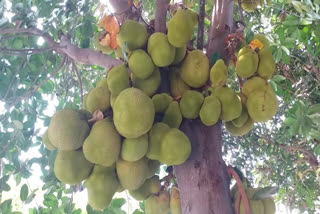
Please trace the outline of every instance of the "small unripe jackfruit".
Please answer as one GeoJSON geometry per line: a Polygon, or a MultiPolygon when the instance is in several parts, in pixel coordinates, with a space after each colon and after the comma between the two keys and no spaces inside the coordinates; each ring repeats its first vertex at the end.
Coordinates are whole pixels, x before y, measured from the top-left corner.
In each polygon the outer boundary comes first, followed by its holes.
{"type": "Polygon", "coordinates": [[[147,200],[145,202],[145,213],[148,214],[168,214],[170,210],[170,206],[169,201],[170,201],[170,197],[169,193],[165,190],[162,190],[159,195],[153,195],[149,196],[147,200]]]}
{"type": "Polygon", "coordinates": [[[204,100],[204,98],[202,94],[200,92],[192,90],[187,90],[183,95],[180,101],[180,109],[183,116],[184,117],[188,119],[194,119],[198,117],[199,115],[200,110],[204,100]]]}
{"type": "Polygon", "coordinates": [[[50,141],[48,137],[48,131],[47,129],[43,135],[42,140],[42,141],[45,146],[48,150],[55,150],[57,149],[50,141]]]}
{"type": "Polygon", "coordinates": [[[129,139],[125,139],[122,144],[121,151],[121,157],[123,160],[130,161],[136,161],[140,159],[147,153],[148,149],[148,135],[146,134],[137,138],[129,139]]]}
{"type": "Polygon", "coordinates": [[[214,96],[209,96],[204,99],[204,102],[200,110],[200,118],[203,124],[207,125],[205,126],[210,126],[216,124],[219,119],[221,112],[221,104],[218,98],[214,96]]]}
{"type": "Polygon", "coordinates": [[[228,73],[227,68],[223,60],[220,59],[216,61],[216,62],[213,66],[210,71],[210,79],[212,84],[210,85],[214,88],[218,86],[223,86],[226,84],[228,76],[228,73]]]}
{"type": "Polygon", "coordinates": [[[267,48],[263,48],[259,53],[259,58],[258,75],[261,77],[265,79],[270,79],[272,76],[275,70],[275,63],[272,57],[272,55],[271,51],[267,48]]]}
{"type": "Polygon", "coordinates": [[[152,100],[154,104],[155,108],[155,112],[159,112],[164,113],[166,109],[167,109],[169,105],[173,100],[173,98],[169,95],[166,93],[163,93],[159,94],[155,94],[152,98],[152,100]]]}
{"type": "Polygon", "coordinates": [[[136,49],[141,48],[146,44],[147,40],[147,31],[144,25],[136,21],[132,20],[126,20],[121,26],[120,31],[117,36],[117,42],[122,49],[126,41],[127,42],[127,46],[130,51],[131,49],[131,51],[136,49]]]}
{"type": "Polygon", "coordinates": [[[159,160],[160,156],[160,152],[162,139],[164,136],[169,130],[170,129],[168,125],[160,122],[161,123],[155,123],[149,133],[149,142],[148,151],[146,155],[149,159],[154,160],[159,160]]]}
{"type": "Polygon", "coordinates": [[[176,98],[182,97],[183,93],[191,88],[190,87],[190,86],[185,83],[182,79],[180,75],[180,73],[179,68],[175,67],[171,67],[170,70],[169,76],[170,84],[170,91],[172,96],[176,98]]]}
{"type": "Polygon", "coordinates": [[[182,120],[182,116],[181,111],[179,105],[177,101],[174,101],[170,103],[163,117],[162,122],[167,124],[168,125],[172,128],[179,128],[181,124],[182,120]]]}
{"type": "Polygon", "coordinates": [[[151,76],[152,73],[155,69],[155,67],[150,56],[143,50],[141,49],[140,49],[133,51],[130,55],[128,60],[128,64],[130,69],[138,78],[145,79],[151,76]]]}
{"type": "Polygon", "coordinates": [[[91,113],[92,113],[97,110],[99,110],[103,112],[107,110],[111,105],[110,104],[110,91],[105,87],[97,87],[90,91],[86,100],[86,102],[87,110],[91,113]]]}
{"type": "Polygon", "coordinates": [[[108,87],[111,92],[113,96],[117,96],[122,91],[125,89],[130,87],[129,76],[129,74],[125,65],[118,65],[120,66],[113,67],[108,73],[107,79],[108,85],[108,87]]]}
{"type": "Polygon", "coordinates": [[[172,214],[182,214],[181,205],[181,203],[179,191],[177,187],[173,186],[171,189],[170,200],[170,210],[172,214]]]}
{"type": "Polygon", "coordinates": [[[147,95],[151,97],[156,92],[160,85],[161,79],[160,73],[158,68],[156,68],[148,78],[144,79],[139,78],[135,75],[132,73],[131,77],[133,87],[140,89],[147,95]]]}
{"type": "Polygon", "coordinates": [[[236,70],[237,75],[243,78],[248,78],[254,75],[257,70],[259,61],[258,54],[253,50],[249,47],[245,47],[241,49],[240,50],[238,56],[236,67],[235,72],[236,70]]]}

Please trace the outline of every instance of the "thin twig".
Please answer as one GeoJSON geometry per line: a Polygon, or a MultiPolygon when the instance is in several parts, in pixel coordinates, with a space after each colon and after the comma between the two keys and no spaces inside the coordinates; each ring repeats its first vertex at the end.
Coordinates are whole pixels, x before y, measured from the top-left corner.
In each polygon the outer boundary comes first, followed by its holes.
{"type": "Polygon", "coordinates": [[[81,100],[81,106],[83,103],[83,89],[81,76],[79,71],[73,59],[72,63],[73,69],[75,72],[77,76],[79,83],[80,90],[81,100]]]}
{"type": "Polygon", "coordinates": [[[205,10],[205,0],[199,0],[199,15],[198,24],[197,41],[197,49],[203,50],[204,30],[204,26],[205,10]]]}
{"type": "Polygon", "coordinates": [[[4,52],[4,54],[14,55],[17,54],[28,55],[42,53],[53,49],[50,47],[46,47],[48,48],[42,48],[34,49],[36,48],[30,49],[14,49],[0,48],[0,52],[4,52]],[[6,53],[7,52],[9,53],[6,53]],[[28,53],[29,52],[31,53],[28,53]]]}

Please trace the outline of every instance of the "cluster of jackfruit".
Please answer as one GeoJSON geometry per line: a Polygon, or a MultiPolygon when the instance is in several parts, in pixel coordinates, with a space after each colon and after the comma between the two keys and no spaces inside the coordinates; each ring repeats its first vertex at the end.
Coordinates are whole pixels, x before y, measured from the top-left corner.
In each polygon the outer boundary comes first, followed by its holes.
{"type": "MultiPolygon", "coordinates": [[[[271,0],[240,0],[240,2],[242,9],[248,12],[252,12],[259,6],[263,6],[268,5],[269,7],[272,3],[271,0]]],[[[237,4],[238,4],[238,0],[234,0],[234,3],[237,4]]]]}
{"type": "MultiPolygon", "coordinates": [[[[263,188],[254,188],[250,187],[244,190],[248,198],[251,211],[252,214],[275,214],[276,210],[276,208],[274,200],[272,197],[266,197],[259,200],[254,200],[253,197],[255,193],[262,189],[263,188]]],[[[236,208],[236,202],[240,196],[239,192],[235,192],[235,193],[236,194],[232,195],[235,206],[235,210],[236,208]]],[[[240,214],[245,214],[245,212],[244,205],[242,199],[240,199],[240,214]]]]}

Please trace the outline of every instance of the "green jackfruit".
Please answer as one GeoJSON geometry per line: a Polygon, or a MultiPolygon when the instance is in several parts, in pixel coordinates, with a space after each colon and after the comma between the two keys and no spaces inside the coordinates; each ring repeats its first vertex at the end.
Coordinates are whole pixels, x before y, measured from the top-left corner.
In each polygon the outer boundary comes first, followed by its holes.
{"type": "Polygon", "coordinates": [[[262,202],[264,206],[264,214],[275,214],[276,211],[276,207],[274,201],[271,197],[270,197],[263,199],[262,202]]]}
{"type": "Polygon", "coordinates": [[[110,103],[112,108],[114,108],[114,104],[118,96],[116,95],[111,94],[110,99],[110,103]]]}
{"type": "Polygon", "coordinates": [[[132,20],[126,20],[121,26],[120,31],[117,36],[117,41],[122,50],[125,43],[126,41],[127,43],[127,48],[132,51],[139,48],[143,48],[147,41],[147,31],[144,25],[136,21],[132,20]]]}
{"type": "Polygon", "coordinates": [[[147,178],[150,178],[157,173],[158,173],[159,169],[161,165],[161,163],[157,160],[148,160],[148,170],[149,168],[147,178]]]}
{"type": "Polygon", "coordinates": [[[170,91],[172,96],[176,98],[181,98],[184,92],[190,89],[190,86],[185,83],[182,79],[180,75],[180,71],[179,68],[175,67],[171,67],[170,70],[169,76],[170,84],[170,91]]]}
{"type": "Polygon", "coordinates": [[[159,32],[155,32],[157,33],[154,33],[149,37],[147,50],[153,61],[156,66],[161,67],[165,67],[171,64],[175,59],[176,52],[176,48],[171,45],[168,41],[167,35],[163,33],[159,32]]]}
{"type": "Polygon", "coordinates": [[[173,62],[172,61],[172,65],[176,65],[180,63],[184,58],[186,54],[187,49],[187,45],[185,45],[179,48],[176,48],[175,58],[173,62]]]}
{"type": "Polygon", "coordinates": [[[155,69],[155,65],[153,63],[151,58],[144,50],[140,49],[139,49],[132,52],[129,57],[128,62],[129,67],[133,74],[139,78],[144,79],[145,79],[151,76],[151,75],[155,69]]]}
{"type": "Polygon", "coordinates": [[[169,95],[166,93],[163,93],[159,94],[155,94],[152,98],[153,104],[154,102],[155,112],[159,112],[164,113],[166,109],[167,109],[169,105],[173,100],[173,98],[169,95]]]}
{"type": "Polygon", "coordinates": [[[171,19],[169,20],[168,25],[168,39],[171,44],[176,47],[182,47],[187,44],[188,41],[192,39],[194,26],[196,25],[198,21],[198,17],[196,13],[188,9],[181,9],[179,8],[171,19]]]}
{"type": "Polygon", "coordinates": [[[164,136],[170,129],[168,125],[164,123],[158,122],[160,123],[155,123],[149,133],[149,143],[147,155],[145,156],[152,160],[159,160],[160,157],[161,143],[164,136]]]}
{"type": "Polygon", "coordinates": [[[148,160],[145,158],[143,158],[137,161],[131,162],[130,162],[122,160],[118,160],[116,163],[116,169],[119,180],[122,187],[130,191],[138,189],[145,181],[147,177],[148,171],[148,160]]]}
{"type": "Polygon", "coordinates": [[[87,93],[83,96],[82,109],[83,109],[87,110],[86,99],[87,101],[88,93],[87,93]]]}
{"type": "Polygon", "coordinates": [[[81,113],[75,110],[71,109],[63,109],[56,112],[51,119],[48,130],[48,137],[53,146],[54,146],[60,150],[68,151],[75,150],[81,147],[84,141],[89,134],[90,130],[87,120],[87,117],[81,113]]]}
{"type": "Polygon", "coordinates": [[[202,105],[204,101],[204,97],[203,96],[200,92],[192,90],[187,90],[183,95],[180,101],[180,109],[182,114],[184,118],[190,119],[194,119],[198,117],[202,105]]]}
{"type": "Polygon", "coordinates": [[[212,68],[211,67],[210,74],[211,86],[214,88],[218,86],[223,86],[226,84],[228,76],[228,71],[226,66],[223,60],[219,59],[219,61],[218,59],[212,68]]]}
{"type": "MultiPolygon", "coordinates": [[[[252,214],[264,214],[264,207],[262,201],[258,200],[249,200],[250,207],[252,212],[252,214]]],[[[240,205],[240,214],[245,214],[245,210],[242,202],[240,205]]]]}
{"type": "Polygon", "coordinates": [[[131,196],[135,199],[139,201],[145,200],[152,194],[154,194],[159,192],[161,188],[161,184],[158,176],[154,176],[149,179],[147,179],[143,185],[139,188],[136,190],[131,191],[129,192],[131,196]]]}
{"type": "Polygon", "coordinates": [[[237,118],[241,115],[242,109],[242,104],[240,99],[237,95],[232,89],[225,87],[218,87],[213,90],[213,95],[217,97],[220,100],[221,104],[221,112],[220,119],[226,121],[230,121],[237,118]]]}
{"type": "Polygon", "coordinates": [[[162,190],[159,195],[152,195],[147,198],[147,200],[145,200],[145,213],[148,214],[168,214],[170,210],[170,206],[169,201],[170,201],[170,197],[169,193],[165,190],[162,190]]]}
{"type": "Polygon", "coordinates": [[[98,82],[97,81],[96,87],[104,87],[108,89],[109,89],[108,84],[107,78],[103,78],[103,79],[98,82]]]}
{"type": "Polygon", "coordinates": [[[131,77],[133,87],[137,88],[141,90],[147,95],[151,97],[156,92],[160,85],[161,80],[160,73],[158,68],[157,68],[152,72],[151,76],[145,79],[138,78],[137,76],[132,73],[131,77]]]}
{"type": "Polygon", "coordinates": [[[83,145],[83,152],[87,160],[93,163],[98,164],[105,166],[110,166],[116,162],[119,156],[120,152],[121,142],[121,138],[114,126],[112,122],[110,122],[110,118],[106,118],[95,122],[89,135],[86,139],[83,145]]]}
{"type": "Polygon", "coordinates": [[[266,48],[263,48],[259,53],[259,58],[258,75],[261,77],[265,79],[270,79],[275,71],[275,62],[272,57],[272,54],[270,50],[266,48]]]}
{"type": "Polygon", "coordinates": [[[236,127],[233,123],[232,121],[227,122],[226,121],[225,126],[227,130],[230,134],[230,135],[235,136],[242,136],[248,133],[253,127],[254,123],[250,117],[249,117],[245,123],[242,127],[236,127]]]}
{"type": "Polygon", "coordinates": [[[112,200],[113,196],[118,188],[119,187],[119,183],[117,179],[114,167],[104,167],[99,165],[95,165],[92,173],[86,182],[86,185],[88,193],[88,202],[93,209],[98,210],[102,210],[106,208],[112,200]]]}
{"type": "Polygon", "coordinates": [[[162,119],[162,122],[167,124],[169,127],[174,128],[179,128],[181,124],[182,120],[182,116],[181,111],[179,105],[177,101],[174,101],[170,103],[162,119]]]}
{"type": "Polygon", "coordinates": [[[251,93],[258,90],[272,90],[271,86],[270,86],[266,80],[260,77],[255,77],[251,78],[244,83],[242,89],[242,93],[248,98],[250,93],[251,93]]]}
{"type": "Polygon", "coordinates": [[[43,135],[42,140],[42,141],[45,146],[48,150],[55,150],[57,149],[50,141],[48,137],[48,131],[47,129],[43,135]]]}
{"type": "Polygon", "coordinates": [[[248,115],[246,108],[243,106],[241,115],[237,118],[233,120],[232,121],[233,125],[238,128],[242,127],[246,122],[247,121],[249,116],[248,115]]]}
{"type": "Polygon", "coordinates": [[[86,102],[87,110],[92,113],[97,110],[99,110],[103,112],[107,110],[111,105],[110,104],[110,91],[105,87],[97,87],[90,91],[86,100],[86,102]]]}
{"type": "Polygon", "coordinates": [[[218,98],[214,96],[209,96],[205,98],[202,106],[201,107],[199,115],[200,115],[201,122],[207,126],[210,126],[216,124],[219,119],[221,112],[221,104],[218,98]]]}
{"type": "Polygon", "coordinates": [[[122,143],[121,153],[121,157],[123,160],[130,161],[136,161],[142,158],[147,153],[148,149],[148,135],[146,134],[143,135],[137,138],[129,139],[125,139],[122,143]]]}
{"type": "Polygon", "coordinates": [[[161,141],[160,160],[160,162],[165,164],[168,165],[179,165],[185,162],[189,156],[191,152],[191,144],[188,138],[183,132],[178,129],[174,128],[172,128],[166,133],[161,141]]]}
{"type": "Polygon", "coordinates": [[[79,184],[84,180],[88,178],[90,173],[93,166],[93,164],[88,161],[83,154],[84,153],[80,150],[75,150],[77,151],[59,151],[55,160],[54,165],[54,172],[56,176],[59,180],[65,184],[75,185],[79,184]]]}
{"type": "Polygon", "coordinates": [[[209,61],[205,54],[200,50],[194,50],[190,52],[188,52],[188,54],[182,63],[180,69],[180,73],[181,77],[185,83],[186,82],[189,86],[196,88],[199,88],[204,85],[208,81],[209,77],[209,61]]]}
{"type": "Polygon", "coordinates": [[[114,67],[108,72],[107,79],[108,86],[110,91],[113,96],[117,96],[122,91],[125,89],[130,87],[129,76],[129,74],[125,65],[124,64],[114,67]]]}
{"type": "Polygon", "coordinates": [[[243,78],[248,78],[254,75],[257,70],[258,66],[259,58],[257,53],[249,47],[245,47],[239,50],[238,57],[235,72],[236,70],[237,75],[243,78]]]}
{"type": "Polygon", "coordinates": [[[151,128],[153,124],[155,113],[154,105],[152,101],[144,92],[139,89],[133,88],[128,88],[121,92],[118,96],[114,104],[113,113],[114,123],[118,132],[123,136],[127,138],[136,138],[142,135],[147,133],[151,128]]]}
{"type": "Polygon", "coordinates": [[[263,45],[263,49],[269,49],[270,47],[270,43],[268,39],[267,39],[265,35],[261,34],[254,34],[254,39],[258,39],[263,45]]]}
{"type": "Polygon", "coordinates": [[[181,203],[179,191],[177,187],[173,186],[171,189],[170,200],[170,210],[172,214],[182,214],[181,205],[181,203]]]}

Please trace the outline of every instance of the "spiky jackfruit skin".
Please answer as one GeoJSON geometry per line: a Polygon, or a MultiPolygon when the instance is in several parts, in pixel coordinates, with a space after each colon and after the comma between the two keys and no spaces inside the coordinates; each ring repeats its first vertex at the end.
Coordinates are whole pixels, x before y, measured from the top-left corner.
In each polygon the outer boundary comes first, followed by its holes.
{"type": "Polygon", "coordinates": [[[127,42],[127,46],[130,51],[144,47],[147,41],[147,31],[144,25],[136,21],[132,20],[126,20],[121,26],[120,31],[117,36],[117,41],[122,50],[125,43],[126,42],[127,42]]]}
{"type": "Polygon", "coordinates": [[[180,63],[184,58],[186,54],[187,46],[185,45],[179,48],[176,48],[175,58],[173,62],[172,61],[172,65],[176,65],[180,63]]]}
{"type": "Polygon", "coordinates": [[[159,171],[161,164],[158,160],[148,160],[148,170],[149,168],[147,178],[150,178],[155,175],[159,171]]]}
{"type": "Polygon", "coordinates": [[[159,94],[155,94],[152,98],[152,100],[154,104],[155,108],[155,112],[162,113],[164,113],[166,109],[167,109],[169,105],[173,100],[173,98],[169,95],[166,93],[163,93],[159,94]]]}
{"type": "Polygon", "coordinates": [[[60,150],[67,151],[75,150],[81,147],[84,141],[89,134],[90,130],[87,120],[86,116],[75,110],[71,109],[64,109],[57,111],[51,119],[48,130],[48,137],[53,146],[54,146],[60,150]]]}
{"type": "Polygon", "coordinates": [[[145,200],[145,213],[148,214],[168,214],[170,210],[170,206],[169,201],[170,201],[170,197],[169,193],[165,190],[162,190],[159,195],[152,195],[147,198],[147,200],[145,200]]]}
{"type": "Polygon", "coordinates": [[[245,107],[243,106],[241,115],[237,118],[233,120],[232,119],[232,123],[235,127],[239,128],[243,126],[246,122],[248,120],[249,116],[245,107]]]}
{"type": "Polygon", "coordinates": [[[248,98],[250,94],[251,93],[258,90],[267,90],[267,88],[271,89],[272,90],[271,86],[270,86],[266,80],[260,77],[254,77],[252,78],[251,78],[244,83],[242,89],[242,93],[248,98]]]}
{"type": "Polygon", "coordinates": [[[48,150],[55,150],[57,149],[50,141],[48,137],[48,131],[47,129],[43,135],[42,140],[42,141],[45,146],[48,150]]]}
{"type": "Polygon", "coordinates": [[[168,125],[164,123],[158,122],[160,123],[155,123],[149,133],[149,143],[147,155],[145,156],[152,160],[158,160],[160,159],[161,143],[164,136],[170,129],[168,125]]]}
{"type": "Polygon", "coordinates": [[[173,186],[171,189],[170,200],[170,210],[172,214],[182,214],[181,205],[181,203],[179,191],[177,187],[173,186]]]}
{"type": "Polygon", "coordinates": [[[93,163],[102,165],[103,166],[110,166],[116,162],[119,156],[120,152],[121,142],[121,138],[110,119],[111,118],[106,118],[95,122],[93,126],[89,135],[84,142],[83,147],[83,152],[87,160],[93,163]]]}
{"type": "Polygon", "coordinates": [[[104,87],[108,89],[109,89],[108,84],[107,78],[104,78],[100,80],[96,85],[96,87],[104,87]]]}
{"type": "Polygon", "coordinates": [[[133,51],[130,55],[128,60],[128,64],[130,69],[138,78],[145,79],[151,76],[152,73],[155,69],[155,67],[150,56],[143,50],[141,49],[140,49],[133,51]]]}
{"type": "Polygon", "coordinates": [[[247,106],[248,112],[250,116],[254,121],[259,122],[265,122],[272,119],[273,116],[277,113],[278,107],[278,102],[276,96],[273,91],[272,89],[270,90],[259,90],[255,91],[250,94],[249,95],[247,102],[247,106]]]}
{"type": "Polygon", "coordinates": [[[236,67],[235,72],[236,70],[237,75],[243,78],[248,78],[254,75],[257,70],[259,61],[258,54],[253,50],[249,47],[245,47],[241,49],[240,50],[238,56],[236,67]]]}
{"type": "Polygon", "coordinates": [[[182,117],[181,111],[179,105],[180,104],[176,101],[174,101],[170,103],[163,117],[162,122],[167,124],[169,127],[174,128],[179,128],[181,124],[183,118],[182,117]]]}
{"type": "Polygon", "coordinates": [[[147,153],[148,149],[148,135],[146,134],[136,138],[130,139],[126,139],[122,142],[121,153],[120,155],[123,160],[130,161],[136,161],[142,158],[147,153]]]}
{"type": "Polygon", "coordinates": [[[242,127],[237,127],[230,121],[225,123],[225,126],[227,130],[230,134],[230,135],[235,136],[242,136],[248,133],[253,128],[254,124],[254,123],[250,117],[249,117],[245,123],[242,127]]]}
{"type": "Polygon", "coordinates": [[[145,181],[145,182],[141,187],[136,190],[132,191],[129,192],[131,196],[135,199],[139,201],[145,200],[152,194],[158,193],[161,189],[161,184],[158,176],[153,176],[145,181]]]}
{"type": "Polygon", "coordinates": [[[259,53],[259,58],[258,75],[261,77],[268,80],[269,79],[271,78],[275,71],[275,62],[273,59],[271,51],[267,48],[263,48],[259,53]]]}
{"type": "Polygon", "coordinates": [[[201,107],[199,115],[200,115],[201,122],[207,126],[210,126],[216,124],[219,119],[221,112],[221,104],[218,98],[214,96],[209,96],[205,98],[202,106],[201,107]]]}
{"type": "Polygon", "coordinates": [[[137,88],[141,90],[147,95],[150,97],[156,92],[160,85],[161,79],[160,72],[158,68],[156,68],[148,78],[144,79],[139,78],[135,75],[132,72],[131,78],[133,87],[137,88]]]}
{"type": "Polygon", "coordinates": [[[84,153],[80,150],[75,150],[77,151],[59,151],[55,160],[54,165],[54,172],[56,176],[62,183],[66,184],[75,185],[79,184],[84,180],[88,178],[90,173],[93,166],[93,164],[88,161],[83,154],[84,153]]]}
{"type": "Polygon", "coordinates": [[[223,60],[220,59],[216,61],[216,62],[213,66],[210,71],[210,76],[211,86],[214,88],[218,86],[223,86],[226,84],[228,76],[228,71],[226,66],[223,60]]]}
{"type": "Polygon", "coordinates": [[[270,197],[263,199],[262,202],[264,206],[264,214],[275,214],[276,211],[276,207],[274,201],[271,197],[270,197]]]}
{"type": "Polygon", "coordinates": [[[242,111],[242,104],[240,99],[237,95],[232,89],[225,87],[218,87],[213,90],[213,91],[212,95],[217,97],[219,100],[221,104],[221,112],[220,119],[226,121],[230,121],[240,116],[242,111]]]}
{"type": "Polygon", "coordinates": [[[205,54],[200,50],[194,50],[188,53],[188,54],[182,63],[180,69],[180,74],[183,81],[187,83],[190,87],[198,88],[202,86],[208,81],[209,77],[209,61],[205,54]]]}
{"type": "Polygon", "coordinates": [[[192,39],[193,31],[194,26],[197,24],[197,14],[192,11],[188,9],[181,9],[179,8],[171,19],[169,20],[168,25],[168,39],[171,44],[175,47],[182,47],[187,44],[188,41],[192,39]]]}
{"type": "Polygon", "coordinates": [[[257,39],[263,44],[263,48],[268,49],[270,48],[270,43],[268,39],[267,39],[265,35],[261,34],[254,34],[254,39],[257,39]]]}
{"type": "Polygon", "coordinates": [[[172,128],[166,133],[161,141],[160,160],[160,162],[165,164],[168,165],[177,165],[181,164],[185,162],[189,156],[191,152],[191,144],[188,138],[183,132],[178,129],[174,128],[172,128]]]}
{"type": "Polygon", "coordinates": [[[122,160],[118,160],[116,163],[116,169],[119,180],[122,187],[130,191],[138,189],[145,181],[147,177],[148,171],[148,160],[145,158],[143,158],[137,161],[131,162],[130,162],[122,160]]]}
{"type": "Polygon", "coordinates": [[[142,135],[147,133],[151,128],[153,124],[155,113],[154,105],[152,101],[144,92],[139,89],[133,88],[128,88],[121,92],[118,96],[114,104],[113,115],[114,123],[118,132],[123,136],[127,138],[136,138],[142,135]]]}
{"type": "Polygon", "coordinates": [[[111,92],[114,96],[117,96],[122,91],[125,89],[130,87],[129,76],[129,74],[125,65],[124,64],[114,67],[110,70],[109,71],[107,77],[107,81],[108,87],[111,92]]]}
{"type": "Polygon", "coordinates": [[[92,113],[97,110],[99,110],[103,112],[107,110],[111,105],[110,104],[110,91],[105,87],[97,87],[95,88],[89,92],[86,102],[87,110],[91,113],[92,113]]]}
{"type": "Polygon", "coordinates": [[[149,37],[147,50],[149,55],[150,55],[155,65],[159,67],[165,67],[169,65],[175,60],[176,52],[176,48],[172,46],[169,42],[166,34],[158,32],[157,32],[155,33],[154,33],[149,37]]]}
{"type": "Polygon", "coordinates": [[[171,67],[170,70],[169,76],[170,84],[170,91],[172,96],[175,97],[182,97],[183,93],[191,88],[190,87],[190,86],[185,83],[182,79],[180,75],[180,71],[179,68],[175,67],[171,67]]]}
{"type": "Polygon", "coordinates": [[[86,186],[88,191],[88,202],[91,207],[96,210],[102,210],[106,208],[110,203],[115,193],[119,186],[119,183],[117,179],[114,167],[104,167],[99,165],[95,165],[92,173],[86,182],[86,186]]]}
{"type": "Polygon", "coordinates": [[[192,90],[187,90],[183,95],[180,101],[180,109],[183,116],[184,117],[188,119],[194,119],[198,117],[199,115],[200,110],[204,100],[204,98],[202,94],[200,92],[192,90]]]}

